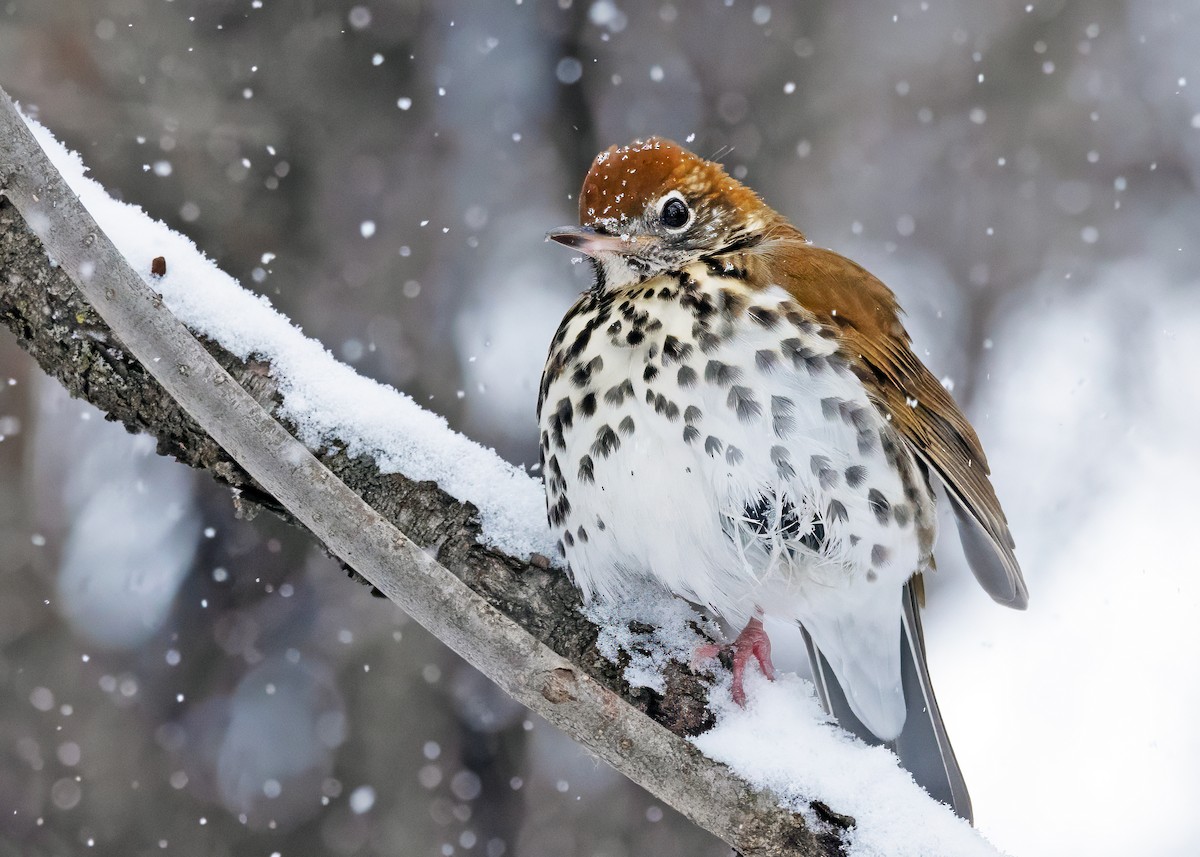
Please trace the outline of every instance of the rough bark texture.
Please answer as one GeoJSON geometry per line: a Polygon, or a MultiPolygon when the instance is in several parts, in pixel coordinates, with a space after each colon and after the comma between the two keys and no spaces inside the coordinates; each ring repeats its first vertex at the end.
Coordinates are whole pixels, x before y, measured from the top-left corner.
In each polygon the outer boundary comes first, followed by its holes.
{"type": "MultiPolygon", "coordinates": [[[[125,350],[61,269],[50,265],[42,244],[8,200],[0,197],[0,317],[44,370],[60,381],[72,395],[89,401],[130,430],[156,436],[159,452],[207,472],[237,491],[236,501],[248,514],[264,507],[295,523],[294,519],[244,472],[125,350]]],[[[669,669],[666,696],[644,689],[630,689],[619,669],[597,653],[595,627],[580,614],[577,592],[563,573],[479,545],[479,527],[474,508],[446,494],[433,482],[415,482],[397,474],[381,474],[370,459],[352,458],[337,448],[318,453],[322,463],[419,545],[436,546],[438,561],[543,643],[677,735],[695,735],[712,723],[706,706],[708,683],[679,663],[669,669]]],[[[745,833],[738,844],[748,853],[841,854],[839,831],[853,821],[817,806],[820,831],[785,813],[764,813],[763,828],[745,833]]],[[[239,360],[215,343],[206,342],[207,351],[267,410],[274,412],[279,401],[268,363],[239,360]]],[[[747,793],[749,803],[762,799],[747,793]]]]}

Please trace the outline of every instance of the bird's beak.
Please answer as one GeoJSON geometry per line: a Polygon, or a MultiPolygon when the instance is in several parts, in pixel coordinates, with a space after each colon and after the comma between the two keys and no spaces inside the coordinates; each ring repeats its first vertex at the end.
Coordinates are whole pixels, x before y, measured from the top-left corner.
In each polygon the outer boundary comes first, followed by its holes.
{"type": "Polygon", "coordinates": [[[601,233],[589,226],[567,226],[554,229],[547,233],[547,240],[551,240],[595,258],[597,254],[606,252],[628,254],[636,252],[639,242],[635,239],[628,236],[616,236],[601,233]]]}

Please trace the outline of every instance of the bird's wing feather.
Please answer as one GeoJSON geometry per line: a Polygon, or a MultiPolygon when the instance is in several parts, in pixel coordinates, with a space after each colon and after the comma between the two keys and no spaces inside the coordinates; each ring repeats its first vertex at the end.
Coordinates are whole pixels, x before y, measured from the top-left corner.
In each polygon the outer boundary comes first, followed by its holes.
{"type": "Polygon", "coordinates": [[[895,425],[913,453],[936,473],[945,486],[954,506],[965,555],[978,581],[995,601],[1021,610],[1026,606],[1028,593],[1013,551],[1014,543],[1002,509],[989,479],[989,466],[976,433],[949,394],[912,351],[909,337],[899,319],[899,310],[892,291],[862,267],[832,251],[816,248],[787,233],[767,239],[755,251],[766,270],[760,273],[782,286],[821,323],[836,333],[851,364],[875,404],[895,425]]]}
{"type": "Polygon", "coordinates": [[[930,679],[919,611],[920,578],[917,574],[902,590],[903,615],[900,645],[906,716],[903,731],[891,742],[882,742],[857,717],[828,660],[806,628],[801,628],[818,697],[825,711],[834,716],[842,727],[870,745],[884,743],[898,755],[903,765],[933,797],[950,805],[959,816],[973,823],[972,805],[964,777],[949,739],[930,679]]]}

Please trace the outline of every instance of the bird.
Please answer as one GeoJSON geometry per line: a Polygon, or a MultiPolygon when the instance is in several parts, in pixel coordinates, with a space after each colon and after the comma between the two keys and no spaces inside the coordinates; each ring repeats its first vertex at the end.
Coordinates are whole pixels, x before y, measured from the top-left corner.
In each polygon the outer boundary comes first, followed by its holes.
{"type": "Polygon", "coordinates": [[[651,137],[602,151],[592,162],[579,195],[579,224],[551,230],[546,237],[591,259],[595,280],[566,313],[551,342],[539,390],[537,412],[548,521],[570,573],[585,600],[618,598],[646,579],[744,629],[732,643],[732,697],[745,705],[744,671],[754,662],[769,679],[774,673],[764,616],[800,626],[821,705],[842,725],[869,743],[890,746],[921,786],[971,822],[972,804],[932,689],[920,616],[924,575],[934,569],[937,482],[952,506],[967,563],[985,592],[1000,604],[1024,610],[1029,596],[978,436],[947,390],[914,354],[894,293],[861,265],[817,245],[722,167],[665,138],[651,137]]]}

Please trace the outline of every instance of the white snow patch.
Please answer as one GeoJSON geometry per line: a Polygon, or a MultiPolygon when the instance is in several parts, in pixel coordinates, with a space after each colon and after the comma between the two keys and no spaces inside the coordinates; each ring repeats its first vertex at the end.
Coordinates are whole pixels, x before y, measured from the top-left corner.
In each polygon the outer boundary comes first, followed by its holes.
{"type": "Polygon", "coordinates": [[[894,754],[882,747],[869,747],[827,719],[810,683],[790,674],[780,674],[774,682],[768,681],[755,669],[746,670],[747,707],[743,710],[731,701],[728,673],[710,697],[718,720],[716,727],[691,740],[708,757],[724,763],[751,783],[776,793],[783,805],[812,817],[809,802],[817,798],[857,821],[845,840],[853,857],[926,857],[943,854],[958,857],[993,857],[1001,853],[945,805],[932,801],[899,764],[894,754]]]}
{"type": "Polygon", "coordinates": [[[600,654],[617,664],[620,653],[625,652],[629,660],[622,674],[632,687],[646,687],[660,693],[665,691],[664,670],[672,661],[689,662],[696,648],[711,641],[696,630],[706,630],[712,639],[721,640],[721,632],[716,622],[660,587],[647,583],[643,590],[629,592],[619,601],[595,599],[585,607],[584,614],[600,628],[597,646],[600,654]]]}
{"type": "Polygon", "coordinates": [[[264,298],[244,289],[187,239],[149,216],[139,207],[112,199],[99,183],[87,177],[80,156],[67,150],[38,122],[25,118],[36,139],[103,230],[171,310],[186,326],[216,341],[244,360],[256,355],[269,360],[283,400],[281,414],[296,425],[301,441],[316,450],[339,439],[347,443],[349,455],[373,458],[382,473],[401,473],[414,480],[432,480],[458,499],[472,502],[479,508],[485,543],[521,558],[537,553],[557,559],[556,545],[546,525],[542,484],[489,450],[450,429],[444,418],[419,407],[411,398],[393,388],[361,376],[337,359],[320,343],[307,337],[264,298]],[[166,257],[167,273],[161,278],[150,278],[151,260],[158,256],[166,257]]]}

